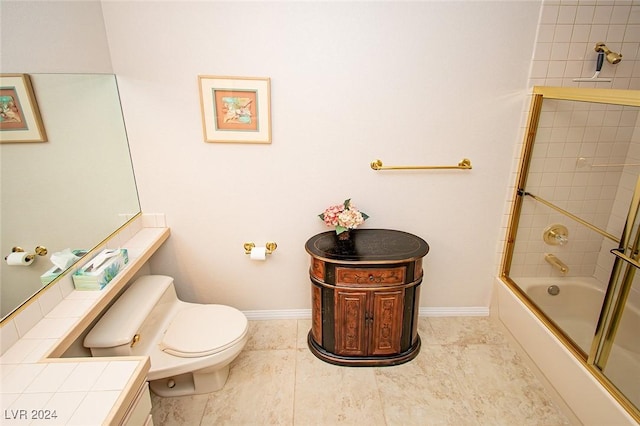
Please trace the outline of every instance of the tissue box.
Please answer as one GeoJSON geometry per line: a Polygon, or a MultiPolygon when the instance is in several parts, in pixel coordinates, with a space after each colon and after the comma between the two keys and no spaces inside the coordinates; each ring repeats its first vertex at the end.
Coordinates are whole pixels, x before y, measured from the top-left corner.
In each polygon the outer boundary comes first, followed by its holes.
{"type": "Polygon", "coordinates": [[[125,266],[128,262],[128,253],[126,249],[119,249],[117,250],[105,250],[96,256],[93,260],[89,262],[83,267],[73,274],[73,281],[76,290],[100,290],[106,286],[125,266]]]}
{"type": "MultiPolygon", "coordinates": [[[[53,267],[48,270],[43,274],[40,277],[42,285],[47,285],[56,278],[62,273],[66,270],[54,265],[53,267]]],[[[88,250],[82,249],[75,249],[70,251],[74,255],[78,258],[77,260],[88,253],[88,250]]]]}
{"type": "Polygon", "coordinates": [[[41,281],[42,285],[47,285],[63,272],[65,272],[63,270],[56,266],[54,266],[40,276],[41,281]]]}

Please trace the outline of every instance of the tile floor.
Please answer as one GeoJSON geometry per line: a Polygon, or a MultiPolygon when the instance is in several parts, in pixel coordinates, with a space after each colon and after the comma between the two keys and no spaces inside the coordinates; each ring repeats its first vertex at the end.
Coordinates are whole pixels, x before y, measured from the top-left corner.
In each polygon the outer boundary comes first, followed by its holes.
{"type": "Polygon", "coordinates": [[[433,317],[420,319],[419,331],[423,344],[419,355],[409,363],[390,367],[341,367],[328,364],[315,358],[307,348],[306,337],[311,325],[310,320],[275,320],[250,322],[250,337],[245,349],[232,365],[228,381],[222,390],[210,394],[175,398],[163,398],[152,395],[154,425],[389,425],[546,425],[550,426],[575,424],[558,407],[508,339],[503,326],[488,317],[433,317]]]}

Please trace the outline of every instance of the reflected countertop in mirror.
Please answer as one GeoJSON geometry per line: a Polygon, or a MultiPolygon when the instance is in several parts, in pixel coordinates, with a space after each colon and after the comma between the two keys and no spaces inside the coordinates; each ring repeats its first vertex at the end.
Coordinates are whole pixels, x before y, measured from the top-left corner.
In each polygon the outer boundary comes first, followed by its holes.
{"type": "Polygon", "coordinates": [[[1,236],[0,243],[2,259],[9,254],[14,246],[22,247],[26,251],[33,252],[36,246],[44,246],[49,250],[46,256],[38,256],[29,267],[9,266],[3,261],[0,270],[1,317],[5,317],[43,287],[41,276],[52,268],[51,255],[66,249],[90,250],[141,211],[140,207],[115,75],[105,74],[31,74],[30,78],[49,141],[40,143],[0,143],[1,236]]]}

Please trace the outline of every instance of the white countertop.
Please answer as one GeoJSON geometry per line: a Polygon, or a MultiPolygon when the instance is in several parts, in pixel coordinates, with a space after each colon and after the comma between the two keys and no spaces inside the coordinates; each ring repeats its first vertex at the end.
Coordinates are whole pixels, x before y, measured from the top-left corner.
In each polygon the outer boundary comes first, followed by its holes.
{"type": "MultiPolygon", "coordinates": [[[[58,357],[78,336],[141,267],[169,235],[169,229],[163,227],[151,228],[142,228],[120,246],[129,250],[129,263],[102,291],[69,291],[54,307],[35,322],[27,318],[16,318],[3,327],[15,327],[19,336],[13,345],[0,356],[0,373],[1,399],[0,423],[11,425],[15,424],[78,425],[84,426],[119,423],[146,377],[150,365],[147,357],[114,357],[94,358],[88,357],[64,358],[58,357]],[[21,324],[34,322],[28,331],[20,333],[21,324]]],[[[3,332],[3,338],[13,332],[9,328],[3,332]]],[[[18,315],[28,314],[26,309],[18,315]]]]}

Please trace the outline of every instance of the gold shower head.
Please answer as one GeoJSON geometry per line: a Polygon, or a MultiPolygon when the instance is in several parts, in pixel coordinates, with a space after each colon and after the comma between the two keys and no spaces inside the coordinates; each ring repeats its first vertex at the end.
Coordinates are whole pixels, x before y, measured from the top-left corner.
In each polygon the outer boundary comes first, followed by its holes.
{"type": "Polygon", "coordinates": [[[606,56],[607,61],[612,64],[616,64],[620,62],[622,58],[622,55],[618,53],[612,51],[602,42],[598,42],[595,47],[595,51],[598,52],[603,52],[606,56]]]}

